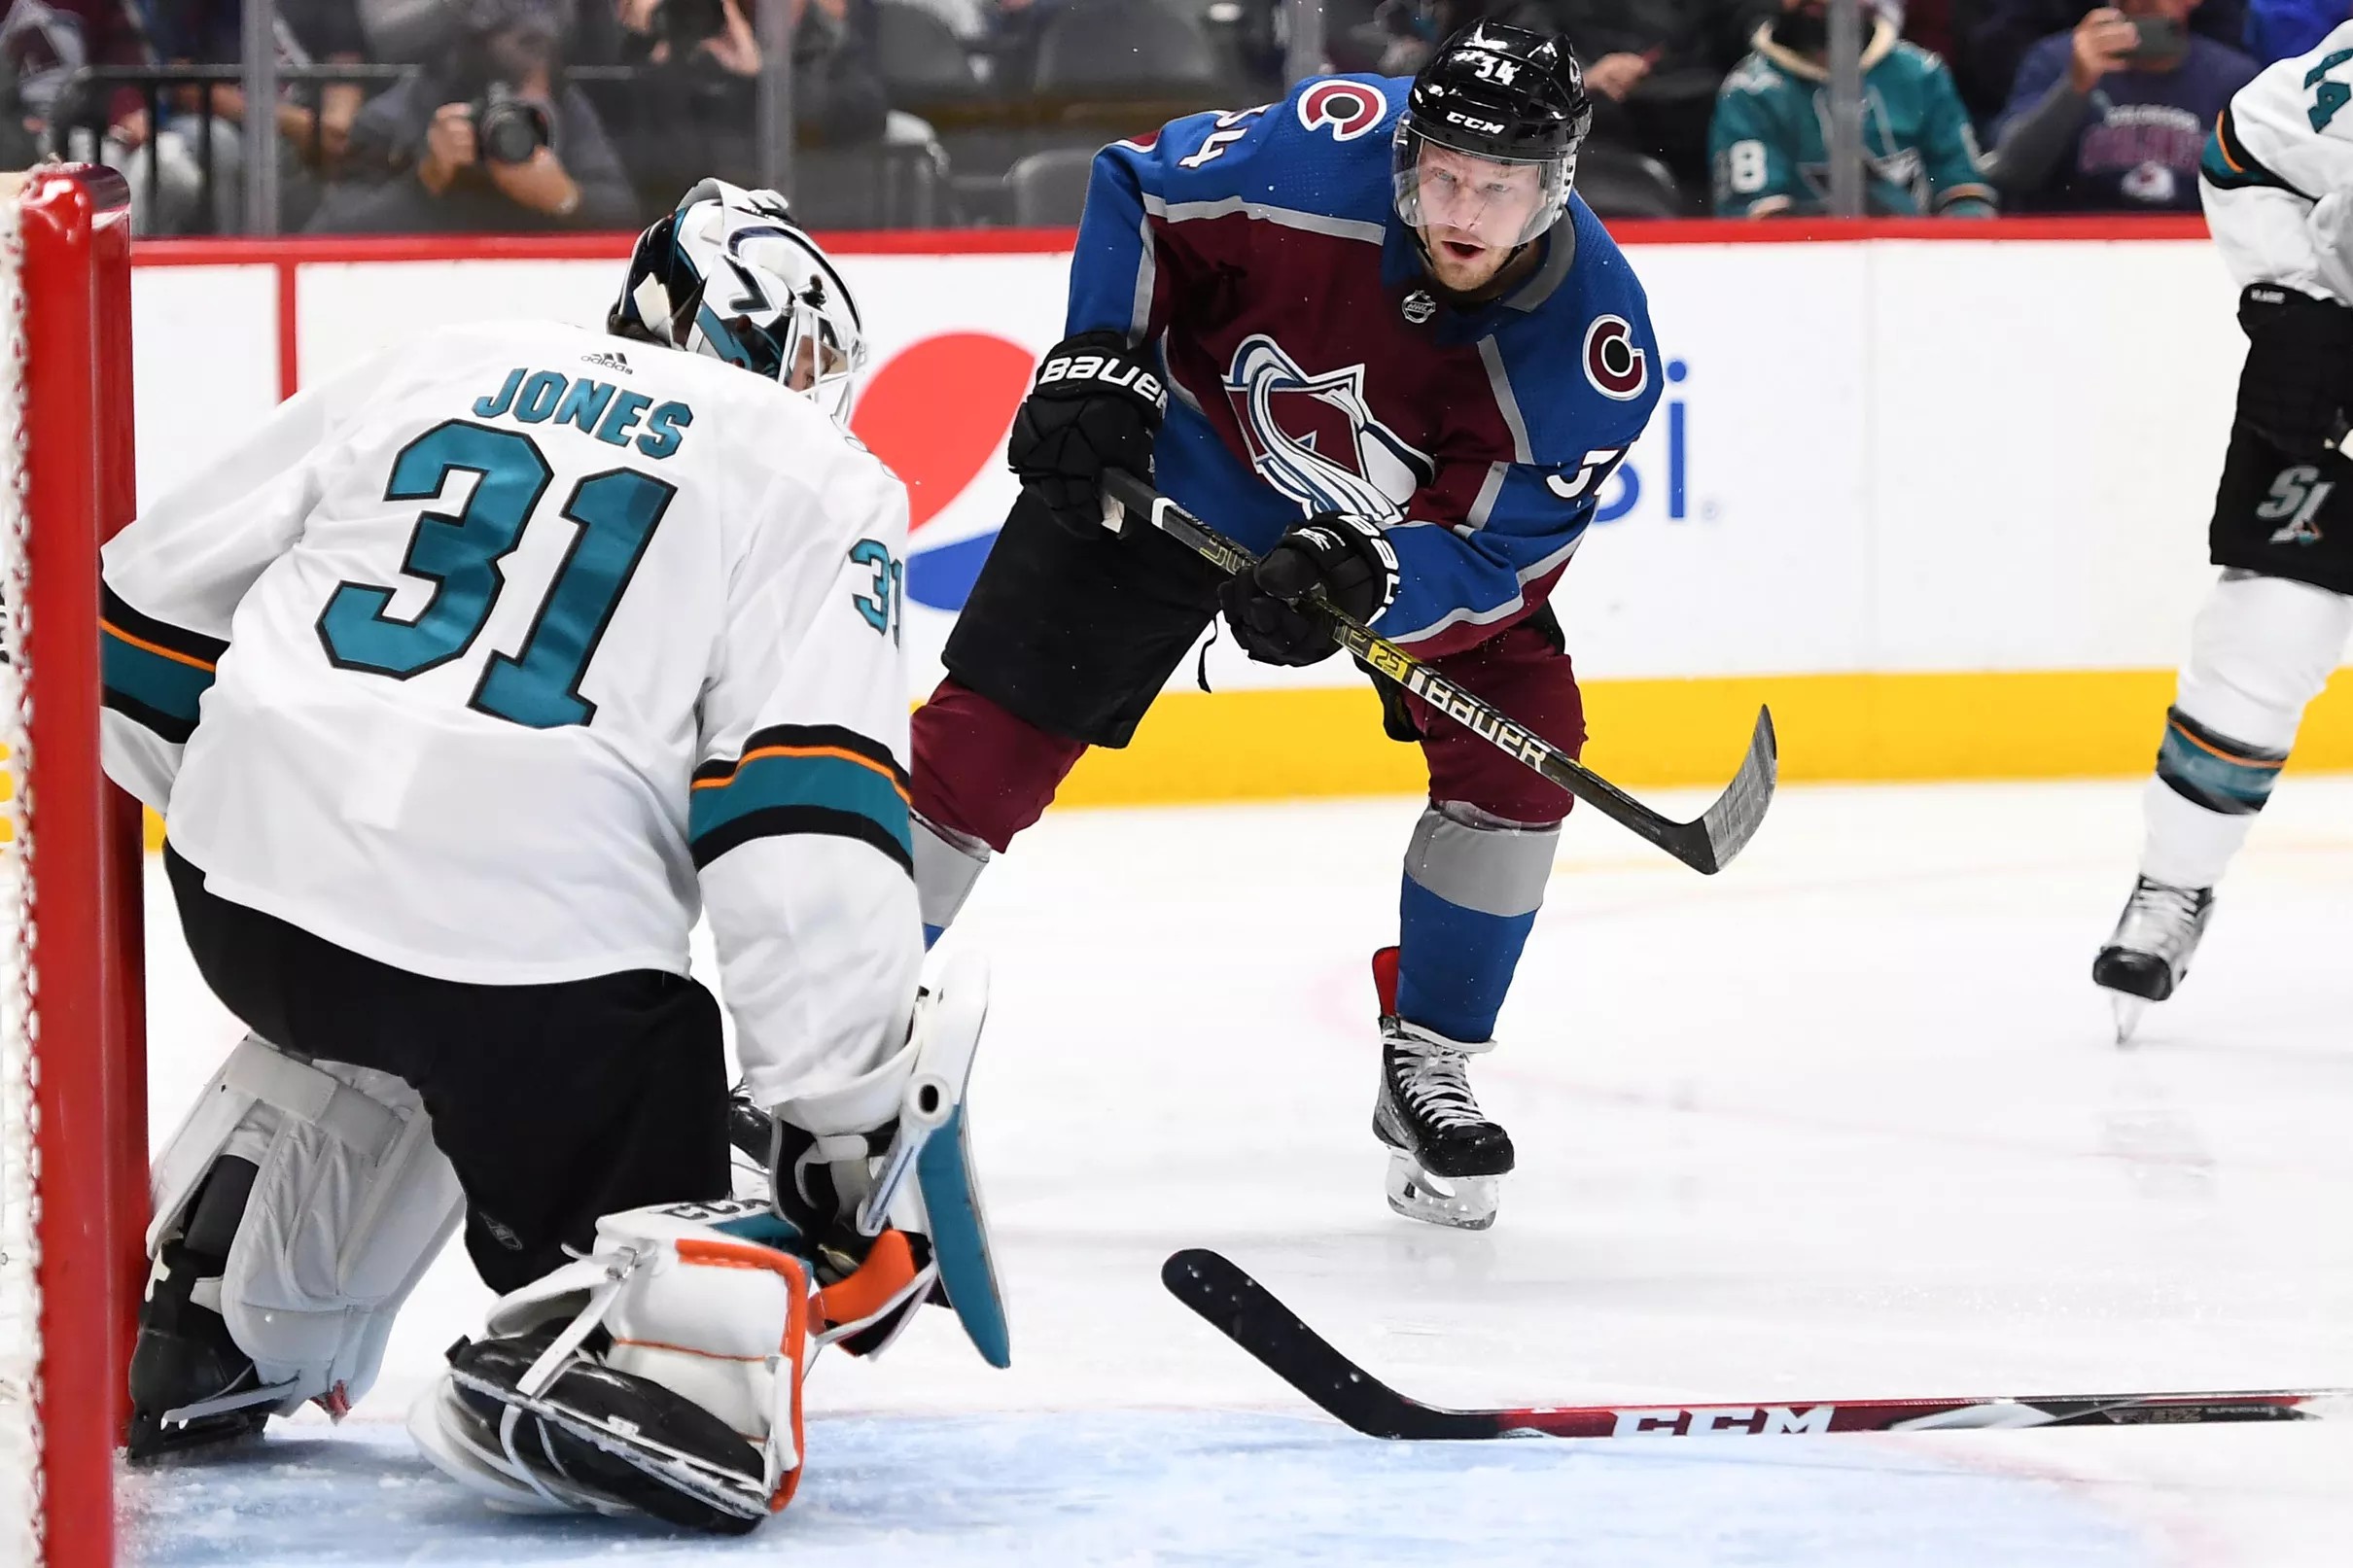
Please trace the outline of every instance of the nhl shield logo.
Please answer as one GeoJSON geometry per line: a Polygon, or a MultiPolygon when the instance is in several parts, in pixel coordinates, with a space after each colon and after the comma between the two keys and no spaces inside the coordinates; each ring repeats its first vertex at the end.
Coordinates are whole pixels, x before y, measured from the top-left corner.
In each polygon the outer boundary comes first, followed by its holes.
{"type": "Polygon", "coordinates": [[[1416,289],[1405,296],[1401,303],[1401,313],[1408,323],[1418,326],[1427,323],[1435,314],[1436,303],[1432,296],[1425,290],[1416,289]]]}

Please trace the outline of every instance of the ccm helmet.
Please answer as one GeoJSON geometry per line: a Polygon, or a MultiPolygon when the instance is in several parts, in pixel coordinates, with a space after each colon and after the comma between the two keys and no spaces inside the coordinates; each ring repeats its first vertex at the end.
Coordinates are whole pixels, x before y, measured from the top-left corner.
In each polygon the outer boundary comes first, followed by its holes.
{"type": "Polygon", "coordinates": [[[1392,141],[1392,179],[1396,211],[1409,226],[1422,226],[1422,157],[1425,144],[1495,162],[1537,165],[1540,177],[1540,198],[1514,242],[1526,245],[1550,227],[1564,211],[1573,181],[1577,151],[1592,125],[1593,110],[1576,61],[1563,38],[1529,29],[1479,19],[1450,35],[1417,76],[1392,141]]]}
{"type": "Polygon", "coordinates": [[[857,375],[867,360],[861,323],[853,296],[828,258],[791,218],[785,198],[770,190],[749,191],[713,178],[699,183],[638,239],[621,294],[609,314],[608,329],[618,335],[698,353],[749,369],[808,397],[837,422],[846,423],[857,375]]]}

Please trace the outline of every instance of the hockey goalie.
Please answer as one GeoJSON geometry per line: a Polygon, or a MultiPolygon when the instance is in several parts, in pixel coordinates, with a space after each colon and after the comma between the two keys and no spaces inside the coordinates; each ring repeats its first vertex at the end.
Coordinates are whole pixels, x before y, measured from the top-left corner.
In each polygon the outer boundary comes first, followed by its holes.
{"type": "Polygon", "coordinates": [[[863,343],[853,296],[779,197],[705,181],[640,239],[605,332],[542,322],[434,330],[300,395],[128,527],[104,552],[106,766],[167,821],[166,867],[189,946],[208,986],[248,1028],[157,1162],[151,1276],[131,1371],[134,1457],[247,1435],[310,1401],[340,1416],[374,1381],[395,1313],[454,1229],[499,1302],[409,1415],[432,1462],[503,1507],[643,1514],[719,1531],[745,1531],[789,1501],[801,1469],[800,1376],[817,1345],[877,1350],[932,1298],[951,1302],[991,1360],[1005,1349],[963,1152],[962,1092],[986,1001],[976,958],[927,972],[911,873],[906,678],[899,646],[905,492],[843,427],[863,343]],[[688,971],[688,932],[707,910],[754,1117],[765,1132],[773,1194],[731,1199],[730,1102],[719,1002],[688,971]]]}

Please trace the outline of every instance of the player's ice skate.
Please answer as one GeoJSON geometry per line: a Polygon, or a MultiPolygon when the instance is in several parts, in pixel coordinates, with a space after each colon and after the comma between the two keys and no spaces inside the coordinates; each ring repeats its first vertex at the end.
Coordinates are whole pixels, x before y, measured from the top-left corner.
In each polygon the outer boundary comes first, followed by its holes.
{"type": "Polygon", "coordinates": [[[2118,1043],[2126,1042],[2149,1004],[2167,999],[2183,981],[2213,908],[2213,889],[2178,888],[2140,876],[2112,935],[2095,959],[2091,978],[2112,993],[2118,1043]]]}
{"type": "Polygon", "coordinates": [[[1389,1206],[1401,1216],[1455,1228],[1480,1230],[1491,1227],[1496,1214],[1498,1178],[1514,1169],[1515,1154],[1508,1133],[1482,1112],[1467,1079],[1467,1057],[1492,1049],[1493,1041],[1459,1043],[1394,1015],[1396,949],[1375,955],[1375,972],[1382,1004],[1383,1072],[1373,1122],[1375,1134],[1391,1151],[1385,1185],[1389,1206]]]}

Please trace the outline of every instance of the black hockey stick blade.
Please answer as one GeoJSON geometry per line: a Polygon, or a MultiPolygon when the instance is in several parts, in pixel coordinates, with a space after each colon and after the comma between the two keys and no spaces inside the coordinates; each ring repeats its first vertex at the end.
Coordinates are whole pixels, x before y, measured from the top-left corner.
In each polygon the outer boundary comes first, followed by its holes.
{"type": "Polygon", "coordinates": [[[1212,1250],[1194,1248],[1176,1252],[1163,1264],[1162,1283],[1178,1300],[1332,1416],[1360,1433],[1386,1439],[1471,1439],[1500,1435],[1476,1415],[1426,1407],[1385,1385],[1357,1367],[1238,1266],[1212,1250]]]}
{"type": "MultiPolygon", "coordinates": [[[[1730,862],[1752,838],[1764,819],[1777,783],[1777,748],[1770,712],[1762,709],[1740,769],[1719,798],[1696,820],[1679,823],[1646,806],[1548,741],[1472,694],[1404,649],[1339,611],[1317,592],[1308,601],[1331,620],[1336,642],[1374,672],[1445,713],[1484,741],[1700,872],[1711,875],[1730,862]]],[[[1154,490],[1147,481],[1115,469],[1104,474],[1105,526],[1124,539],[1137,526],[1149,525],[1233,575],[1253,570],[1259,558],[1154,490]]]]}
{"type": "Polygon", "coordinates": [[[1161,1278],[1172,1294],[1329,1414],[1362,1435],[1394,1440],[1452,1440],[1533,1437],[1591,1439],[2144,1425],[2300,1420],[2353,1413],[2353,1389],[1790,1402],[1740,1405],[1555,1407],[1462,1411],[1428,1406],[1395,1391],[1358,1368],[1230,1260],[1208,1249],[1186,1249],[1168,1258],[1161,1278]]]}

